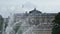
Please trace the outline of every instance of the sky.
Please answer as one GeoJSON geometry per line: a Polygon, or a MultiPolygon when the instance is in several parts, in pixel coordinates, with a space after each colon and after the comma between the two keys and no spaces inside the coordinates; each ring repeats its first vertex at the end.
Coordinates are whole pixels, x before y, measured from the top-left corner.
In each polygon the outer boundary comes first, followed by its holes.
{"type": "Polygon", "coordinates": [[[29,11],[34,9],[35,8],[40,11],[44,13],[56,13],[60,12],[60,0],[0,0],[0,14],[4,17],[6,18],[7,17],[11,14],[9,13],[14,13],[12,14],[17,13],[25,13],[26,11],[29,12],[29,11]]]}

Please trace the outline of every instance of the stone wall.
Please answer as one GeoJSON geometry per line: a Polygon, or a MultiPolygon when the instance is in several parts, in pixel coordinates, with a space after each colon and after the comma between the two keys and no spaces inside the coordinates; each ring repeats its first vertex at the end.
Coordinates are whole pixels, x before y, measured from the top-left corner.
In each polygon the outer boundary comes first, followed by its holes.
{"type": "Polygon", "coordinates": [[[39,31],[34,31],[35,34],[51,34],[51,30],[41,30],[39,31]]]}

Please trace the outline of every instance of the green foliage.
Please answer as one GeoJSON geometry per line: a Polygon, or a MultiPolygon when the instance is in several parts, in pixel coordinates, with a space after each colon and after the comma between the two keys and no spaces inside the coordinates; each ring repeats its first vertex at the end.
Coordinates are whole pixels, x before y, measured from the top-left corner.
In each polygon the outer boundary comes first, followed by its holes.
{"type": "Polygon", "coordinates": [[[59,13],[55,16],[55,20],[54,18],[53,23],[52,34],[60,34],[60,13],[59,13]]]}
{"type": "MultiPolygon", "coordinates": [[[[3,27],[3,19],[1,15],[0,16],[0,31],[2,31],[3,27]]],[[[0,34],[2,34],[2,32],[0,32],[0,34]]]]}
{"type": "Polygon", "coordinates": [[[2,27],[3,21],[3,19],[1,15],[0,17],[0,27],[2,27]]]}

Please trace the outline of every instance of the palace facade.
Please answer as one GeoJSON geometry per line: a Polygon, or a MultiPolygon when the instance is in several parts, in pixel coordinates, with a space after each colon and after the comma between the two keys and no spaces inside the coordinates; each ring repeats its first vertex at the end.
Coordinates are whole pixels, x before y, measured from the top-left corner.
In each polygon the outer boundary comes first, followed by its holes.
{"type": "MultiPolygon", "coordinates": [[[[21,21],[19,20],[25,21],[27,26],[24,25],[25,29],[26,27],[28,31],[28,27],[32,27],[34,25],[33,29],[32,30],[33,33],[36,34],[51,34],[52,30],[51,32],[52,28],[52,20],[53,22],[55,15],[58,13],[43,13],[40,11],[36,10],[36,8],[33,10],[29,11],[29,13],[25,12],[27,13],[24,13],[14,14],[14,22],[16,22],[21,21]]],[[[22,28],[23,31],[26,31],[26,28],[25,30],[22,28]]],[[[31,32],[29,33],[31,34],[31,32]]]]}

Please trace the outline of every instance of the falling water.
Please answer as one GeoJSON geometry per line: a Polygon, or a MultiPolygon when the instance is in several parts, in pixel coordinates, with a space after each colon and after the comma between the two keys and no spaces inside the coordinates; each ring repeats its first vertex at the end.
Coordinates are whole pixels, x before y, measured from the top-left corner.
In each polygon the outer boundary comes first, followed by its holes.
{"type": "Polygon", "coordinates": [[[13,16],[14,18],[13,14],[10,14],[10,16],[9,20],[8,25],[5,32],[7,33],[5,34],[14,34],[15,33],[12,26],[13,26],[13,16]]]}
{"type": "MultiPolygon", "coordinates": [[[[21,19],[17,22],[14,22],[14,15],[12,14],[11,13],[8,25],[5,32],[7,33],[5,34],[35,34],[33,31],[34,27],[40,26],[39,25],[35,26],[35,25],[30,26],[32,25],[29,25],[27,16],[25,19],[21,19]],[[17,30],[16,31],[16,29],[17,29],[17,30]]],[[[23,17],[23,16],[22,15],[22,17],[23,17]]]]}

